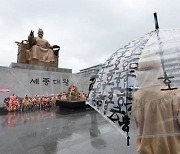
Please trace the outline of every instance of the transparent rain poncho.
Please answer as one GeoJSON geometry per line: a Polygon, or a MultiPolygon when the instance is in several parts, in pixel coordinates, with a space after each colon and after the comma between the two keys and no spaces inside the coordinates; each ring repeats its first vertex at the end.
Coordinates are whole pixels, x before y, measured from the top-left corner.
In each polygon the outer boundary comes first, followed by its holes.
{"type": "Polygon", "coordinates": [[[179,113],[180,109],[180,92],[178,89],[166,90],[162,90],[167,88],[166,84],[160,79],[164,74],[161,61],[160,55],[154,53],[150,51],[146,51],[148,52],[143,52],[141,56],[139,61],[137,74],[137,78],[139,85],[139,90],[134,93],[132,108],[137,127],[137,148],[140,153],[159,153],[159,152],[163,153],[163,150],[166,154],[169,150],[169,153],[175,153],[180,152],[180,117],[179,113]]]}
{"type": "Polygon", "coordinates": [[[133,139],[133,134],[136,128],[138,131],[138,138],[142,138],[168,136],[175,136],[180,135],[178,119],[179,107],[179,100],[180,74],[180,29],[173,29],[171,30],[156,30],[149,33],[138,39],[131,42],[118,50],[107,59],[102,68],[97,75],[97,77],[92,89],[89,94],[87,102],[90,105],[113,124],[127,139],[127,145],[130,145],[128,140],[133,139]],[[169,125],[169,127],[164,126],[162,125],[169,125]],[[164,112],[160,110],[164,108],[164,112]],[[151,117],[152,112],[154,113],[151,117]],[[159,101],[162,103],[157,103],[159,101]]]}

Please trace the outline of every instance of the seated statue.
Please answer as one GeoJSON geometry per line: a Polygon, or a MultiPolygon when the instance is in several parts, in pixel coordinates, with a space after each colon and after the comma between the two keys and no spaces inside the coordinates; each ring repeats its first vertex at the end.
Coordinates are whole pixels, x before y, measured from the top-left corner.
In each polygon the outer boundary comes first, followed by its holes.
{"type": "Polygon", "coordinates": [[[28,40],[25,40],[20,43],[21,42],[15,42],[18,44],[19,48],[17,63],[23,63],[39,65],[47,66],[58,67],[58,54],[60,47],[57,45],[55,45],[51,46],[48,41],[43,38],[43,35],[44,33],[42,29],[39,29],[38,31],[38,35],[36,38],[34,35],[34,31],[31,30],[31,31],[28,37],[28,40]]]}
{"type": "Polygon", "coordinates": [[[34,31],[31,30],[30,35],[28,37],[29,44],[32,45],[31,50],[30,48],[30,53],[31,53],[29,58],[32,59],[36,59],[40,61],[47,62],[54,62],[54,53],[52,49],[54,48],[49,44],[49,42],[47,40],[43,39],[43,31],[44,30],[40,29],[38,31],[38,37],[34,37],[34,31]]]}

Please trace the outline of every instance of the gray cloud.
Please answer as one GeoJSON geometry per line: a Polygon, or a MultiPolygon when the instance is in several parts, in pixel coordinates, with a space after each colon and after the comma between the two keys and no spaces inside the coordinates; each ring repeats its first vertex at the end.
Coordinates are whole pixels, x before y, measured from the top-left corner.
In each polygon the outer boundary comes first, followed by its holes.
{"type": "Polygon", "coordinates": [[[37,33],[38,28],[42,28],[45,33],[44,38],[48,40],[52,44],[57,44],[61,46],[60,57],[59,61],[60,67],[72,68],[74,73],[81,69],[95,65],[100,63],[104,63],[107,58],[118,49],[133,40],[138,38],[151,31],[154,30],[153,12],[157,12],[159,20],[160,28],[170,29],[180,27],[179,13],[180,15],[179,6],[179,0],[170,1],[172,0],[161,0],[157,1],[153,0],[95,0],[37,0],[28,1],[28,0],[21,1],[15,0],[8,1],[4,0],[0,0],[0,25],[1,33],[0,38],[1,46],[0,53],[1,55],[0,66],[8,66],[12,62],[16,62],[17,48],[15,41],[19,41],[26,39],[31,29],[32,29],[37,33]]]}

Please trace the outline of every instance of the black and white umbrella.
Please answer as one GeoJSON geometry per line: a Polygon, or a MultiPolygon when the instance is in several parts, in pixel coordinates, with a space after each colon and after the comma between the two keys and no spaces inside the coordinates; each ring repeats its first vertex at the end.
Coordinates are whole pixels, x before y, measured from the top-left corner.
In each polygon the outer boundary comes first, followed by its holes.
{"type": "Polygon", "coordinates": [[[96,81],[91,89],[87,103],[91,106],[106,118],[122,132],[127,139],[127,145],[129,145],[130,134],[129,134],[131,118],[131,110],[132,106],[133,92],[139,88],[136,77],[136,71],[138,66],[138,62],[141,54],[145,52],[152,51],[156,53],[160,57],[163,70],[163,76],[159,77],[159,80],[162,80],[167,86],[161,90],[172,90],[180,87],[180,29],[176,29],[166,30],[160,29],[156,23],[156,29],[143,36],[138,39],[131,42],[123,47],[119,49],[108,58],[104,64],[102,68],[97,75],[96,81]]]}

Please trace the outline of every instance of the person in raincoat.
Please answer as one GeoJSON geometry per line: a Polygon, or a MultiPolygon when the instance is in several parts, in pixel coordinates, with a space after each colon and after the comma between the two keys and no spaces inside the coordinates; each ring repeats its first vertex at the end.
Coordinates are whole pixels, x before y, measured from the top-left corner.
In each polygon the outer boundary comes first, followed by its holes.
{"type": "Polygon", "coordinates": [[[180,90],[169,90],[163,91],[161,90],[167,87],[162,80],[158,79],[159,77],[163,77],[163,71],[160,56],[159,56],[152,52],[145,52],[141,56],[139,61],[137,74],[137,78],[139,85],[139,90],[134,93],[132,109],[137,127],[137,138],[136,143],[137,151],[141,154],[180,154],[180,114],[179,116],[180,108],[180,90]]]}

